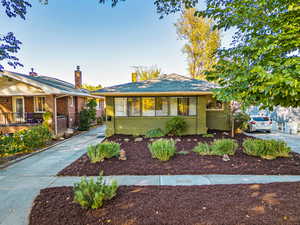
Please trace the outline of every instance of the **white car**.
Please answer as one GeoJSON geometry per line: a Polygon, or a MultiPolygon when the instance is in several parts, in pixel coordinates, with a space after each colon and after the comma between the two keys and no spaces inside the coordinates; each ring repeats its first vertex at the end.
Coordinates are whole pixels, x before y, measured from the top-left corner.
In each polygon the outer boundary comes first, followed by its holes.
{"type": "Polygon", "coordinates": [[[251,118],[249,122],[248,123],[248,130],[249,132],[260,131],[265,131],[269,133],[271,133],[272,125],[272,120],[267,116],[251,116],[251,118]]]}

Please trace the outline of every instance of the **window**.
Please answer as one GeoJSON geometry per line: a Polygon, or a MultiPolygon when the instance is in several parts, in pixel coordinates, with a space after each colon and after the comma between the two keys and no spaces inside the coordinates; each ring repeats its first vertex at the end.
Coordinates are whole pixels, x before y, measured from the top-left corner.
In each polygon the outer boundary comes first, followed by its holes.
{"type": "Polygon", "coordinates": [[[35,108],[35,112],[45,112],[46,110],[46,97],[42,96],[38,96],[34,98],[34,101],[35,105],[34,103],[35,108]]]}
{"type": "Polygon", "coordinates": [[[171,97],[170,100],[170,116],[177,116],[178,111],[177,106],[178,105],[177,98],[175,97],[171,97]]]}
{"type": "Polygon", "coordinates": [[[197,113],[195,112],[197,112],[196,107],[197,109],[196,97],[189,97],[189,116],[196,116],[197,113]]]}
{"type": "Polygon", "coordinates": [[[168,107],[168,98],[166,97],[157,97],[156,100],[156,116],[168,116],[168,110],[169,112],[168,107]]]}
{"type": "Polygon", "coordinates": [[[189,110],[188,103],[188,98],[184,97],[180,98],[178,98],[178,115],[183,116],[188,116],[188,111],[189,113],[188,108],[189,110]]]}
{"type": "Polygon", "coordinates": [[[116,116],[127,116],[127,98],[115,98],[115,112],[116,116]]]}
{"type": "Polygon", "coordinates": [[[129,97],[131,98],[127,98],[127,104],[128,116],[139,116],[141,115],[140,102],[140,98],[138,97],[129,97]]]}
{"type": "Polygon", "coordinates": [[[70,96],[70,106],[73,107],[74,105],[74,96],[70,96]]]}
{"type": "Polygon", "coordinates": [[[148,97],[146,98],[142,98],[142,115],[145,116],[155,116],[155,98],[153,97],[148,97]]]}

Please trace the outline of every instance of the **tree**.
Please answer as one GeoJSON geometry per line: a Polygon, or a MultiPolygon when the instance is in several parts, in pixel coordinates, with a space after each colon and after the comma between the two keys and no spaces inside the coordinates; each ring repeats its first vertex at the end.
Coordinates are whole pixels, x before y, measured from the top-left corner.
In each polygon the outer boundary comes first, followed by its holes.
{"type": "Polygon", "coordinates": [[[268,0],[270,1],[230,0],[221,1],[215,0],[209,0],[207,8],[201,15],[206,15],[217,21],[218,28],[228,29],[234,27],[236,31],[233,41],[232,47],[227,49],[220,49],[219,54],[220,59],[214,71],[208,73],[207,76],[209,80],[217,81],[224,88],[216,90],[217,95],[220,99],[225,101],[236,100],[242,102],[246,105],[257,105],[261,104],[265,108],[271,108],[278,105],[295,107],[300,106],[300,60],[299,56],[300,38],[300,7],[295,0],[268,0]]]}
{"type": "Polygon", "coordinates": [[[181,16],[175,25],[177,29],[177,31],[179,38],[187,41],[183,48],[183,52],[187,55],[188,64],[188,68],[190,75],[194,78],[203,80],[206,79],[204,72],[207,71],[211,71],[213,67],[216,63],[216,59],[215,55],[216,51],[220,46],[220,35],[218,29],[212,30],[213,24],[212,20],[199,16],[195,16],[196,8],[191,8],[183,11],[181,16]]]}
{"type": "Polygon", "coordinates": [[[100,84],[96,86],[91,85],[87,84],[83,84],[82,87],[84,89],[85,89],[89,91],[95,91],[101,89],[102,87],[100,84]]]}
{"type": "Polygon", "coordinates": [[[146,67],[139,66],[135,67],[135,70],[133,74],[135,75],[135,77],[133,81],[141,81],[148,80],[156,78],[158,78],[161,73],[161,69],[156,67],[157,66],[146,67]]]}

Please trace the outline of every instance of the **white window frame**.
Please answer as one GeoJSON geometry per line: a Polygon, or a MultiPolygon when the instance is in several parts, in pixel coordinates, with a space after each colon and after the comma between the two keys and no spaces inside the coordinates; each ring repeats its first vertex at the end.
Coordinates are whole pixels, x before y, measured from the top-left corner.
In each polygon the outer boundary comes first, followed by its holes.
{"type": "Polygon", "coordinates": [[[46,112],[46,96],[35,96],[34,99],[34,112],[38,113],[42,113],[46,112]],[[37,110],[37,99],[40,98],[45,98],[45,100],[44,111],[41,111],[37,110]]]}

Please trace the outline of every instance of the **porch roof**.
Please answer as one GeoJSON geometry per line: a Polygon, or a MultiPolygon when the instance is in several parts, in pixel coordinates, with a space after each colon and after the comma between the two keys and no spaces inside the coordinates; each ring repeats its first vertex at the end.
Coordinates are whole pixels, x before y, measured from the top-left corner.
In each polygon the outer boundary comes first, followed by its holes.
{"type": "Polygon", "coordinates": [[[133,82],[114,86],[108,87],[91,92],[96,95],[109,96],[130,96],[139,95],[143,96],[166,95],[199,95],[212,94],[213,89],[219,88],[219,86],[213,83],[208,82],[203,80],[199,80],[191,78],[176,74],[171,74],[167,75],[163,75],[158,78],[139,82],[133,82]]]}
{"type": "Polygon", "coordinates": [[[31,76],[19,73],[7,71],[2,71],[4,72],[0,72],[0,76],[8,77],[13,79],[41,89],[47,94],[63,94],[77,96],[96,97],[91,95],[89,91],[84,89],[76,89],[74,85],[70,83],[52,77],[44,76],[31,76]]]}

